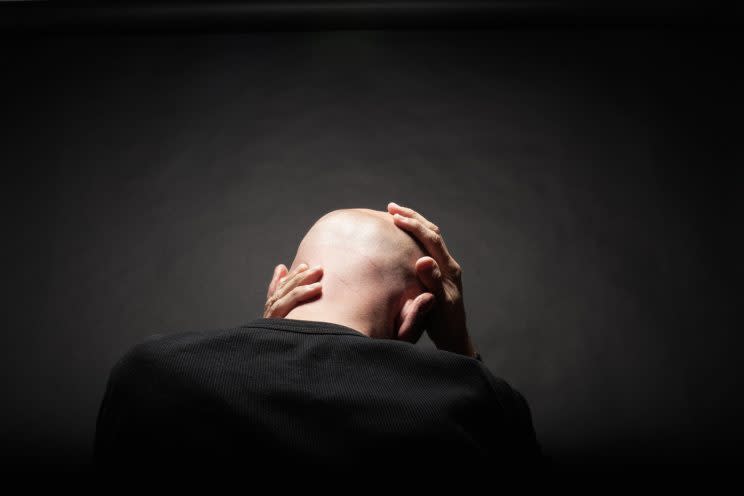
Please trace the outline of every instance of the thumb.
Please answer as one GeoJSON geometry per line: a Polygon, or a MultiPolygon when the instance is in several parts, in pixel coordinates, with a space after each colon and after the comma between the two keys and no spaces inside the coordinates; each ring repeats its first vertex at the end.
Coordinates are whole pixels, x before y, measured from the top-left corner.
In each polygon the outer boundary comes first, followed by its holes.
{"type": "Polygon", "coordinates": [[[419,321],[423,319],[434,307],[436,302],[436,299],[432,293],[423,293],[417,297],[418,306],[417,319],[419,321]]]}
{"type": "Polygon", "coordinates": [[[415,267],[417,275],[425,287],[435,295],[441,294],[442,288],[442,274],[436,261],[430,257],[423,257],[416,261],[415,267]]]}
{"type": "Polygon", "coordinates": [[[427,292],[417,296],[413,301],[409,300],[402,311],[402,321],[397,333],[397,338],[412,343],[416,343],[424,332],[425,316],[434,306],[435,298],[433,294],[427,292]]]}

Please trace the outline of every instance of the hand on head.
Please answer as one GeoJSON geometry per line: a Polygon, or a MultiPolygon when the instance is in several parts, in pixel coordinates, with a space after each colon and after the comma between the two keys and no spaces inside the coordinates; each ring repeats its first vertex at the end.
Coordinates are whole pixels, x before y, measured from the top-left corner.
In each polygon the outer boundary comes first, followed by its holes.
{"type": "Polygon", "coordinates": [[[467,331],[461,278],[462,272],[460,265],[450,254],[439,228],[415,210],[390,202],[387,207],[397,226],[413,235],[425,248],[428,254],[418,259],[415,264],[416,273],[426,289],[434,295],[436,303],[426,318],[427,333],[438,348],[474,357],[476,351],[467,331]]]}
{"type": "Polygon", "coordinates": [[[279,264],[275,268],[273,277],[269,285],[263,318],[283,318],[293,309],[304,302],[320,295],[322,291],[320,280],[323,274],[323,267],[308,268],[307,264],[299,264],[290,274],[285,264],[279,264]]]}
{"type": "Polygon", "coordinates": [[[370,336],[417,342],[425,330],[438,348],[474,357],[475,351],[466,330],[460,267],[448,251],[438,227],[413,210],[390,203],[387,213],[365,209],[347,209],[331,212],[314,224],[301,243],[291,273],[283,264],[277,265],[268,291],[264,317],[305,319],[341,323],[370,336]],[[307,270],[308,262],[317,266],[307,270]],[[324,270],[327,275],[321,286],[324,270]]]}

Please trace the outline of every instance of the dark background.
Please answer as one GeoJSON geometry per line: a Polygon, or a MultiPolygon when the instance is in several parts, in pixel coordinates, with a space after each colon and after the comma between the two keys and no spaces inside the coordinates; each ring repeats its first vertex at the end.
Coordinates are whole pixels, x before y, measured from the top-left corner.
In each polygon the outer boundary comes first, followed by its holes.
{"type": "Polygon", "coordinates": [[[436,29],[207,31],[160,30],[108,33],[5,32],[2,45],[2,162],[4,169],[5,328],[0,348],[1,386],[0,454],[9,465],[81,466],[89,462],[97,412],[110,368],[129,347],[151,334],[237,326],[260,315],[273,265],[291,262],[299,239],[314,221],[329,210],[347,207],[384,209],[388,200],[415,207],[441,226],[453,254],[462,265],[469,327],[488,367],[527,396],[544,452],[558,462],[659,462],[732,460],[744,436],[740,387],[741,120],[740,34],[736,25],[604,25],[526,24],[480,28],[436,29]]]}

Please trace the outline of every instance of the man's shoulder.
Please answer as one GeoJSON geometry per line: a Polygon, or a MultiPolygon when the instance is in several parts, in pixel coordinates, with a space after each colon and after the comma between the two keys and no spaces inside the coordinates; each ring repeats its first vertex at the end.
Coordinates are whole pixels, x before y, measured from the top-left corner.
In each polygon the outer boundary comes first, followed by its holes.
{"type": "Polygon", "coordinates": [[[287,362],[295,367],[320,363],[338,368],[340,373],[350,372],[354,375],[387,376],[400,380],[411,377],[418,381],[428,378],[431,382],[458,383],[465,381],[478,384],[481,388],[491,390],[493,381],[502,382],[493,378],[482,363],[470,357],[406,342],[388,339],[372,339],[352,329],[322,322],[302,323],[272,319],[259,319],[237,327],[207,330],[152,334],[130,348],[113,367],[111,375],[114,380],[149,381],[154,377],[184,379],[191,375],[200,376],[215,369],[232,368],[245,372],[259,366],[263,369],[283,368],[287,362]]]}
{"type": "Polygon", "coordinates": [[[164,358],[171,355],[198,347],[220,344],[247,337],[247,331],[253,331],[245,326],[237,326],[202,330],[176,331],[150,334],[127,350],[122,360],[164,358]]]}
{"type": "Polygon", "coordinates": [[[213,343],[228,340],[232,336],[240,332],[240,328],[231,328],[202,331],[181,331],[152,334],[147,336],[124,352],[112,368],[111,377],[118,380],[128,377],[145,374],[150,375],[154,372],[176,366],[186,358],[197,358],[206,355],[199,350],[208,350],[213,343]]]}
{"type": "Polygon", "coordinates": [[[488,371],[482,362],[470,357],[434,348],[392,339],[374,339],[344,326],[322,322],[309,321],[299,324],[295,321],[279,321],[285,319],[257,319],[240,326],[196,331],[181,331],[149,335],[133,346],[124,354],[119,362],[120,365],[143,363],[154,363],[172,359],[184,353],[195,354],[203,351],[205,355],[223,351],[234,351],[241,346],[243,352],[252,345],[261,345],[273,341],[282,341],[312,343],[322,343],[340,347],[355,354],[384,354],[391,360],[400,360],[410,363],[420,362],[432,366],[443,365],[449,367],[453,366],[480,372],[488,371]]]}

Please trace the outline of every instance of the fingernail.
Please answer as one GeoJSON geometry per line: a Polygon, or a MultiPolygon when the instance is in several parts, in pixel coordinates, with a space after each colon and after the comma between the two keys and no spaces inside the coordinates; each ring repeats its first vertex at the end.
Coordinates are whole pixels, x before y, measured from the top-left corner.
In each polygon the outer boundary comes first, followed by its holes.
{"type": "Polygon", "coordinates": [[[400,206],[396,203],[391,201],[391,202],[388,203],[395,207],[399,207],[400,206]]]}
{"type": "Polygon", "coordinates": [[[298,269],[300,270],[304,270],[308,268],[307,264],[303,263],[302,263],[298,265],[298,269]]]}
{"type": "Polygon", "coordinates": [[[312,267],[311,271],[315,272],[320,271],[322,271],[322,266],[319,265],[312,267]]]}

